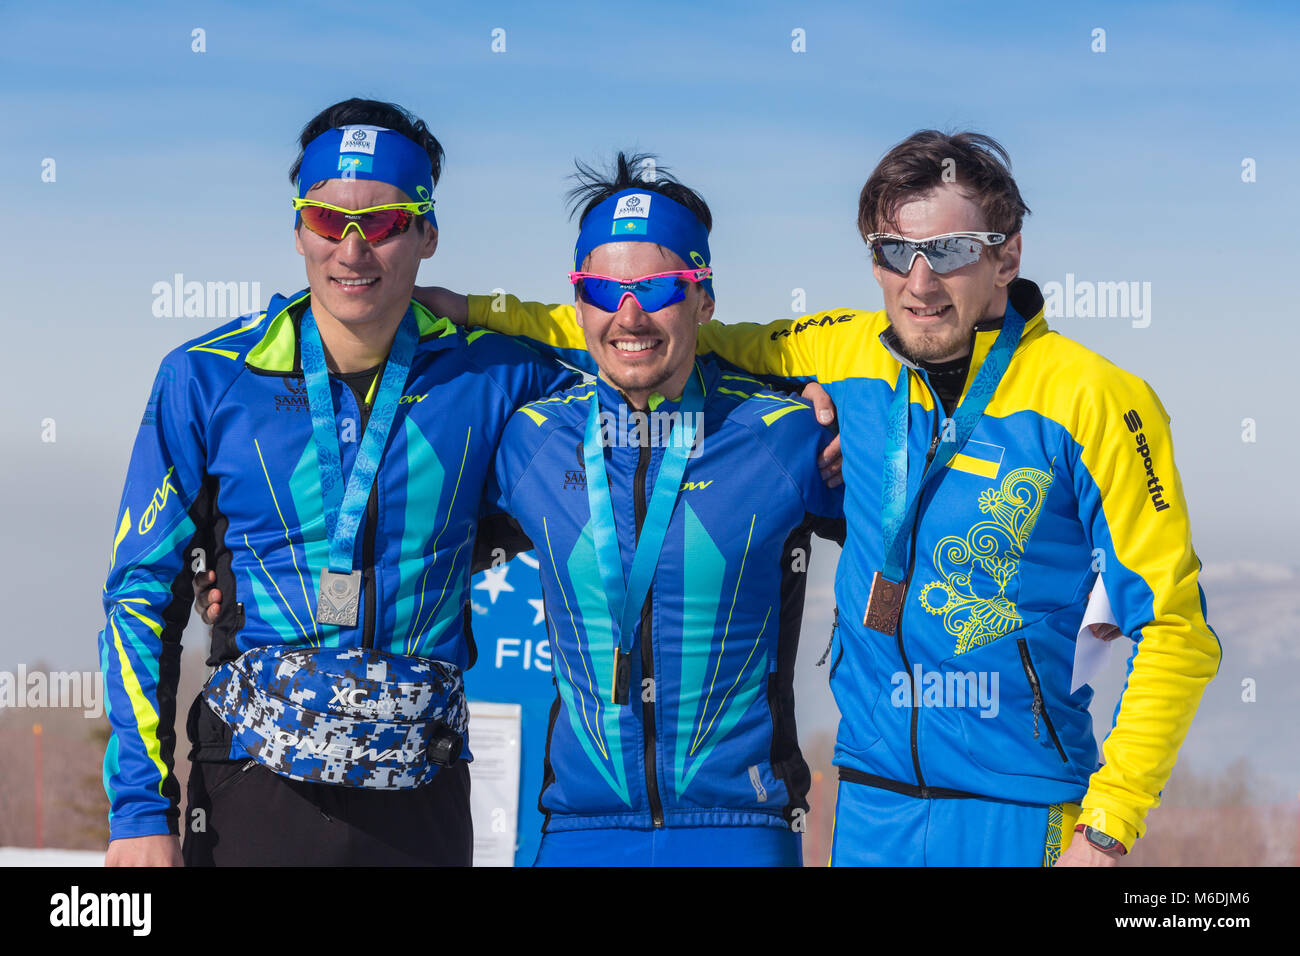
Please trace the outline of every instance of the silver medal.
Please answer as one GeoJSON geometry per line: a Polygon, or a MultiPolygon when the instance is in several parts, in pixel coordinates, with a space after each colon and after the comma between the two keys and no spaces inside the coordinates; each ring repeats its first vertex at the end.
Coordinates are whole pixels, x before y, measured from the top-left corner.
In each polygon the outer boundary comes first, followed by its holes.
{"type": "Polygon", "coordinates": [[[361,580],[361,572],[355,570],[345,575],[325,568],[322,572],[320,591],[316,613],[317,624],[355,627],[357,622],[361,580]]]}

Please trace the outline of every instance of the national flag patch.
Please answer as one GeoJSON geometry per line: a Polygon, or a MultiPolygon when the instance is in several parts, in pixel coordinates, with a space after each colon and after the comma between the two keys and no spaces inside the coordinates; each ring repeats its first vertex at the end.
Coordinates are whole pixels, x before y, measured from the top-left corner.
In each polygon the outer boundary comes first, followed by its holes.
{"type": "Polygon", "coordinates": [[[365,172],[372,172],[373,161],[373,157],[362,155],[341,155],[339,158],[338,168],[340,171],[365,172]]]}
{"type": "Polygon", "coordinates": [[[648,221],[645,219],[626,219],[614,221],[611,232],[612,236],[625,235],[647,235],[648,231],[648,221]]]}
{"type": "Polygon", "coordinates": [[[954,455],[948,464],[949,469],[960,471],[995,480],[998,476],[1005,450],[1002,446],[970,440],[968,440],[960,453],[954,455]]]}

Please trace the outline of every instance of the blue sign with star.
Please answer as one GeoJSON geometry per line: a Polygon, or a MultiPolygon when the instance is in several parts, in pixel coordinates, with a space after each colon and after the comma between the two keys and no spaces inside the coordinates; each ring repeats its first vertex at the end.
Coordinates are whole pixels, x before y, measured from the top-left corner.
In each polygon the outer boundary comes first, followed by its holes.
{"type": "Polygon", "coordinates": [[[521,785],[516,866],[531,866],[538,850],[543,816],[537,805],[542,783],[549,712],[556,695],[552,677],[550,647],[544,613],[537,561],[531,551],[474,577],[470,592],[473,613],[472,628],[478,651],[477,663],[465,675],[468,699],[522,705],[521,746],[521,785]]]}

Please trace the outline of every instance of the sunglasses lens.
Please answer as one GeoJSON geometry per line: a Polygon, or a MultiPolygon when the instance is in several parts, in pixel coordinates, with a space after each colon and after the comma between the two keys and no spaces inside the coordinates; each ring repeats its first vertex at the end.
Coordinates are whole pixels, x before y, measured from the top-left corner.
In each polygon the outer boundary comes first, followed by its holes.
{"type": "Polygon", "coordinates": [[[365,213],[360,216],[362,230],[369,242],[377,242],[406,231],[413,220],[412,214],[406,210],[391,209],[365,213]]]}
{"type": "Polygon", "coordinates": [[[316,206],[304,205],[299,210],[302,221],[311,231],[326,238],[337,240],[341,237],[347,221],[343,213],[337,211],[316,206]]]}
{"type": "Polygon", "coordinates": [[[976,239],[957,237],[950,237],[925,245],[929,246],[924,251],[931,268],[936,274],[946,274],[965,266],[979,261],[983,245],[976,239]]]}
{"type": "Polygon", "coordinates": [[[359,229],[364,239],[373,243],[404,232],[408,229],[413,218],[410,212],[400,209],[380,210],[362,213],[346,213],[317,206],[305,205],[299,210],[304,224],[313,232],[331,240],[341,240],[353,225],[359,229]]]}
{"type": "Polygon", "coordinates": [[[905,275],[909,273],[915,247],[913,244],[898,240],[879,240],[871,245],[874,262],[883,268],[901,275],[905,275]]]}
{"type": "Polygon", "coordinates": [[[933,273],[944,275],[979,261],[983,246],[977,239],[957,237],[950,237],[922,243],[899,240],[879,240],[871,245],[873,258],[876,264],[899,275],[908,275],[916,253],[922,254],[933,273]]]}
{"type": "Polygon", "coordinates": [[[607,312],[617,312],[626,294],[632,294],[644,312],[654,312],[681,301],[685,298],[686,280],[675,277],[665,276],[628,283],[605,279],[584,278],[578,282],[578,291],[583,301],[607,312]]]}

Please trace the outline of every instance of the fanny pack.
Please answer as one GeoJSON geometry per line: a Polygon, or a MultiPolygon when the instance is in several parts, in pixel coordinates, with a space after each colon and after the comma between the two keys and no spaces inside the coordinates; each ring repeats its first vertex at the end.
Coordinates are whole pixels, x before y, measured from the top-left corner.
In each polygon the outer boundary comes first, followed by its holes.
{"type": "Polygon", "coordinates": [[[430,781],[440,769],[461,759],[471,760],[466,741],[468,714],[460,669],[443,662],[363,648],[310,648],[280,646],[256,647],[217,668],[201,694],[213,711],[231,728],[233,738],[255,760],[278,774],[297,780],[379,790],[413,789],[430,781]]]}

